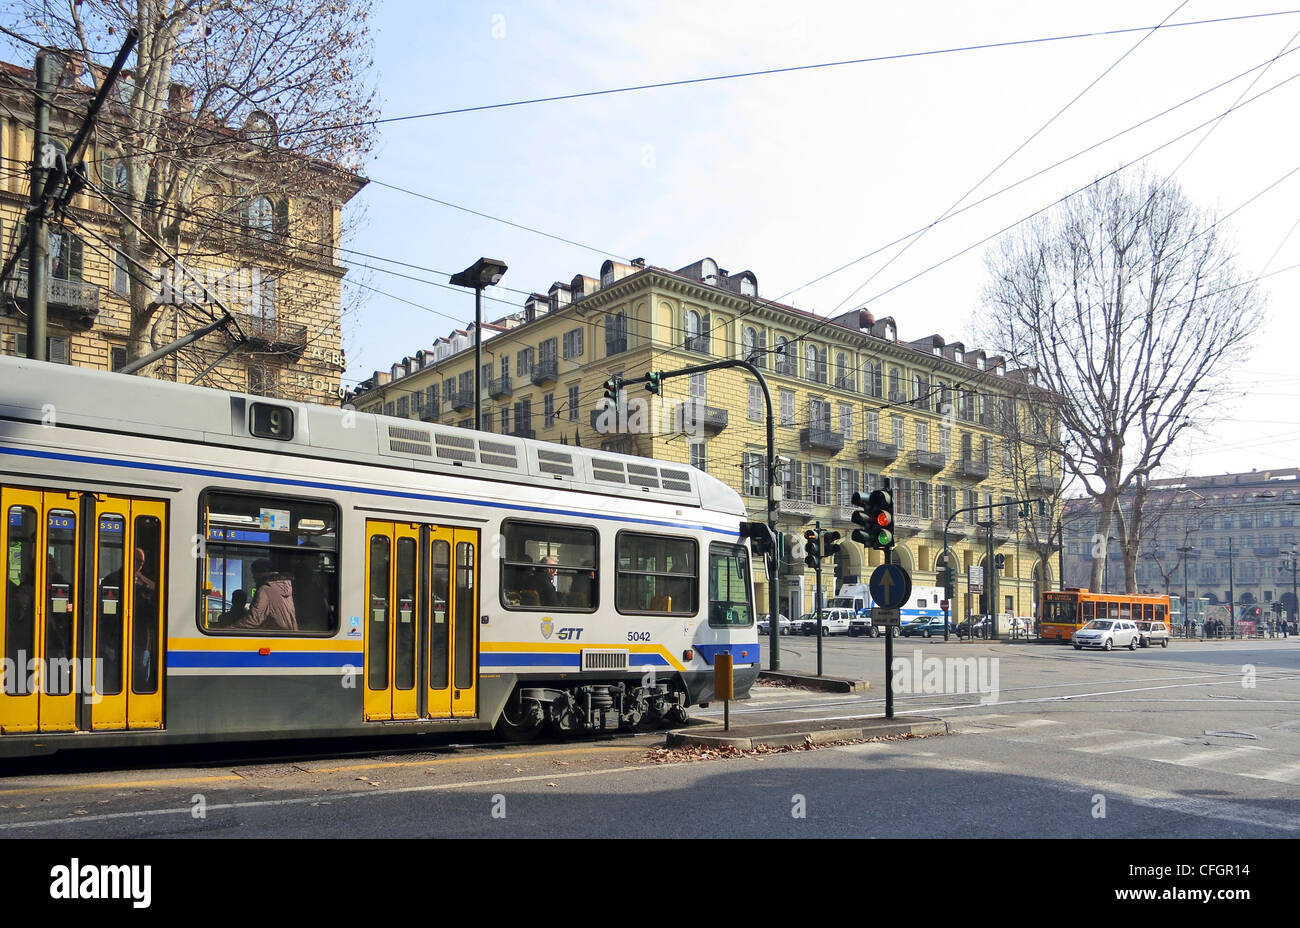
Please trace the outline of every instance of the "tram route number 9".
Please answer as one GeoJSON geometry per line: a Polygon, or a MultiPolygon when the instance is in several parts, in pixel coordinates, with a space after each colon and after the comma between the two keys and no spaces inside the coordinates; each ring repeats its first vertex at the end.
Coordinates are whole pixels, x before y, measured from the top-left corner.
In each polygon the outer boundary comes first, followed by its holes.
{"type": "Polygon", "coordinates": [[[287,407],[261,403],[252,403],[251,414],[250,433],[256,437],[287,441],[293,439],[294,429],[294,421],[293,410],[287,407]]]}

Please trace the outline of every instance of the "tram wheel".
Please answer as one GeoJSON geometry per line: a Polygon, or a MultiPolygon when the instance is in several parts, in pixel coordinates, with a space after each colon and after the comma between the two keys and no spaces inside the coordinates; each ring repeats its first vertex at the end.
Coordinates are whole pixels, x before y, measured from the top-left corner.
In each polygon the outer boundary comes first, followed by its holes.
{"type": "Polygon", "coordinates": [[[496,734],[509,741],[518,742],[533,740],[540,735],[545,725],[545,713],[540,711],[535,719],[529,719],[521,700],[512,697],[507,703],[495,726],[496,734]]]}

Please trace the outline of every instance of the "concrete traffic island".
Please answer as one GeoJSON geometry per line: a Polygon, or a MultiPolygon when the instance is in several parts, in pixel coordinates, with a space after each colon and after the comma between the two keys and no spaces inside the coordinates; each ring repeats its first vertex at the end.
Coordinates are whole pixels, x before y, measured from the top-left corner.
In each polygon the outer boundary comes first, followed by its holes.
{"type": "Polygon", "coordinates": [[[771,681],[776,683],[825,692],[850,693],[860,693],[870,691],[870,682],[842,677],[826,676],[797,672],[761,670],[758,677],[762,681],[771,681]]]}
{"type": "Polygon", "coordinates": [[[931,717],[901,716],[890,719],[879,716],[809,722],[772,723],[757,725],[733,725],[727,732],[718,724],[667,733],[666,745],[671,748],[692,746],[752,750],[761,747],[781,747],[806,744],[821,744],[889,737],[917,737],[949,734],[951,729],[946,720],[931,717]]]}

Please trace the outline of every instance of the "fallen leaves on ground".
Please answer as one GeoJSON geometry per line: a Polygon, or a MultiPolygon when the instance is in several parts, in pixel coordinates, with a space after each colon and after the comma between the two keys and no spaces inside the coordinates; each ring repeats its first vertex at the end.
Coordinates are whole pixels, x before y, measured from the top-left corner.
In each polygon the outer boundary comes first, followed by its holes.
{"type": "Polygon", "coordinates": [[[718,746],[710,747],[694,745],[672,748],[653,748],[641,759],[641,763],[662,764],[714,760],[725,758],[792,753],[830,747],[869,743],[909,740],[915,737],[911,732],[901,735],[883,736],[861,739],[850,739],[816,743],[808,736],[800,743],[776,746],[770,745],[760,745],[754,748],[744,749],[734,746],[718,746]]]}

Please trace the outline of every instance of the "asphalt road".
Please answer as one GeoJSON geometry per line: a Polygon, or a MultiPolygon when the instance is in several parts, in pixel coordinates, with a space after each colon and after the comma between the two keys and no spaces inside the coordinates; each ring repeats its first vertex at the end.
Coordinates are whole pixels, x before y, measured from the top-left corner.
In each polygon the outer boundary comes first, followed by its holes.
{"type": "MultiPolygon", "coordinates": [[[[805,751],[726,757],[658,751],[656,736],[521,747],[489,745],[368,757],[297,759],[163,769],[30,771],[0,779],[0,837],[549,837],[1296,837],[1300,822],[1300,640],[1283,642],[1177,642],[1167,650],[1096,653],[1038,644],[896,642],[913,692],[899,692],[896,711],[951,719],[955,735],[847,745],[805,751]],[[946,677],[957,666],[944,658],[960,658],[964,678],[946,677]]],[[[733,703],[732,723],[847,717],[882,712],[883,640],[831,639],[837,662],[871,668],[872,692],[857,697],[762,685],[749,701],[733,703]]],[[[716,705],[698,714],[707,722],[721,717],[716,705]]]]}

